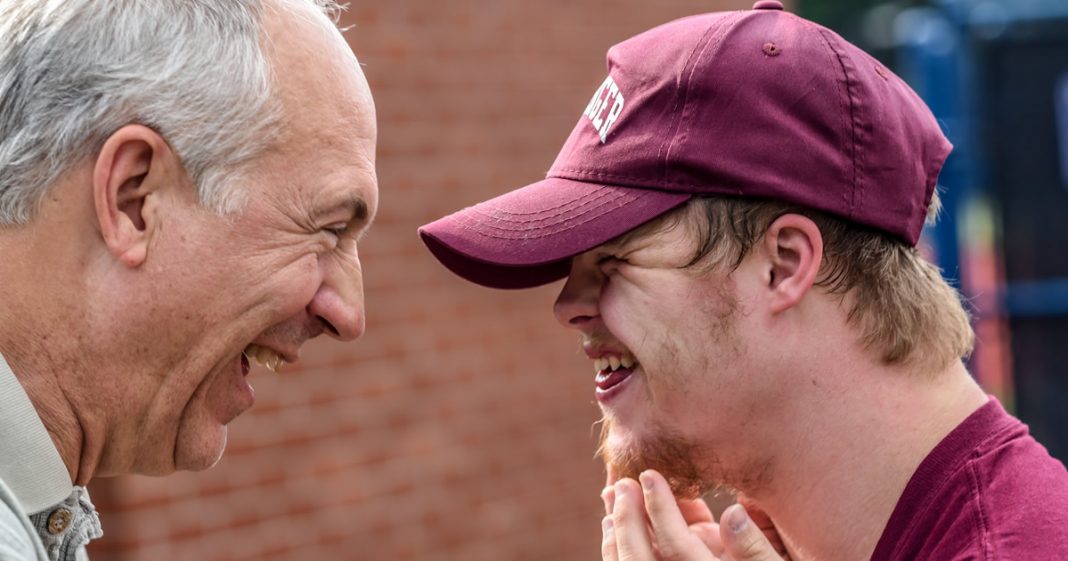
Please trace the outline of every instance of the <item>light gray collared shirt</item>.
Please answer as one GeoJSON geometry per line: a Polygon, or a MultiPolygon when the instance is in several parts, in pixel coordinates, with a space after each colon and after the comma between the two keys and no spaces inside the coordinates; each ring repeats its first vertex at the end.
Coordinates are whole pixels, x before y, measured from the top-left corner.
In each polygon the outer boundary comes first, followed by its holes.
{"type": "Polygon", "coordinates": [[[68,471],[27,394],[0,354],[0,561],[77,561],[88,560],[84,547],[89,541],[102,535],[97,515],[85,488],[72,485],[68,471]]]}

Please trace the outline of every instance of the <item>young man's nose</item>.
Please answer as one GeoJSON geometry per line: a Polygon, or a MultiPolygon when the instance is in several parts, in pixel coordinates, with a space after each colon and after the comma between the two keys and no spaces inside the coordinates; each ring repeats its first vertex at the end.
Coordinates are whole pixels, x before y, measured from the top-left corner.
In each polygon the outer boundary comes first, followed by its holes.
{"type": "Polygon", "coordinates": [[[596,265],[584,256],[573,258],[570,275],[554,304],[554,314],[558,322],[565,327],[581,330],[591,328],[593,322],[599,318],[599,303],[600,293],[603,283],[603,277],[597,270],[596,265]]]}

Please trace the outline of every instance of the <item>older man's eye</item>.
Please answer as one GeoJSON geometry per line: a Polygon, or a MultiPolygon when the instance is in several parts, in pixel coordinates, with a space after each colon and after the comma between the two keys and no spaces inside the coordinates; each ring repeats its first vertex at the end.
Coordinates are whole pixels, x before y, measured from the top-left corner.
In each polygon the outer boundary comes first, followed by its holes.
{"type": "Polygon", "coordinates": [[[348,224],[339,224],[337,225],[332,225],[322,229],[323,231],[329,233],[335,237],[339,238],[343,236],[347,233],[348,229],[348,224]]]}

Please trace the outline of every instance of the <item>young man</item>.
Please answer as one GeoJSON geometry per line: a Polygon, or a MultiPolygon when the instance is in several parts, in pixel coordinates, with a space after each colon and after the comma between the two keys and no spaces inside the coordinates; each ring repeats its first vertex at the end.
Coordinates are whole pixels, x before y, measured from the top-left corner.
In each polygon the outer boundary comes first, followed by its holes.
{"type": "Polygon", "coordinates": [[[609,76],[597,90],[546,179],[436,221],[420,230],[426,245],[443,264],[466,279],[491,287],[522,288],[567,278],[554,309],[560,323],[581,333],[596,373],[596,394],[604,414],[603,456],[610,470],[603,550],[605,559],[777,559],[741,507],[731,507],[718,529],[696,496],[718,485],[735,489],[769,517],[783,545],[779,553],[796,560],[1068,559],[1068,472],[1014,419],[976,385],[962,362],[972,348],[973,334],[957,294],[915,249],[924,222],[937,214],[936,178],[951,146],[918,96],[881,64],[825,28],[787,13],[777,1],[762,0],[750,11],[701,15],[669,23],[614,46],[608,53],[609,76]]]}
{"type": "Polygon", "coordinates": [[[376,211],[378,192],[374,166],[376,134],[374,103],[359,65],[328,14],[339,6],[328,0],[252,0],[221,2],[146,2],[127,0],[0,0],[0,303],[0,560],[71,560],[84,557],[84,544],[101,534],[97,515],[84,487],[97,477],[133,473],[155,475],[208,468],[218,461],[226,445],[227,424],[254,404],[250,359],[272,367],[296,360],[302,343],[323,333],[346,341],[359,337],[364,329],[362,279],[356,240],[376,211]]]}

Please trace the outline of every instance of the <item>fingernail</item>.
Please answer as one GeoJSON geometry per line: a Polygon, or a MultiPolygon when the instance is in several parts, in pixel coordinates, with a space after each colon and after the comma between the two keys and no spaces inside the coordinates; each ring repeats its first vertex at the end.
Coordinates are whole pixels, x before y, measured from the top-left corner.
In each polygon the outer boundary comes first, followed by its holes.
{"type": "Polygon", "coordinates": [[[739,505],[735,505],[734,507],[731,507],[731,511],[728,515],[727,523],[730,530],[735,534],[741,534],[747,527],[749,522],[749,518],[744,508],[739,505]]]}
{"type": "Polygon", "coordinates": [[[654,480],[652,476],[647,472],[640,473],[639,479],[643,488],[647,491],[652,491],[654,484],[654,480]]]}
{"type": "Polygon", "coordinates": [[[614,526],[612,518],[607,516],[602,519],[602,530],[605,535],[608,535],[612,533],[614,529],[614,526]]]}
{"type": "Polygon", "coordinates": [[[615,488],[615,493],[617,498],[625,496],[627,491],[627,485],[622,481],[616,483],[615,488]]]}

